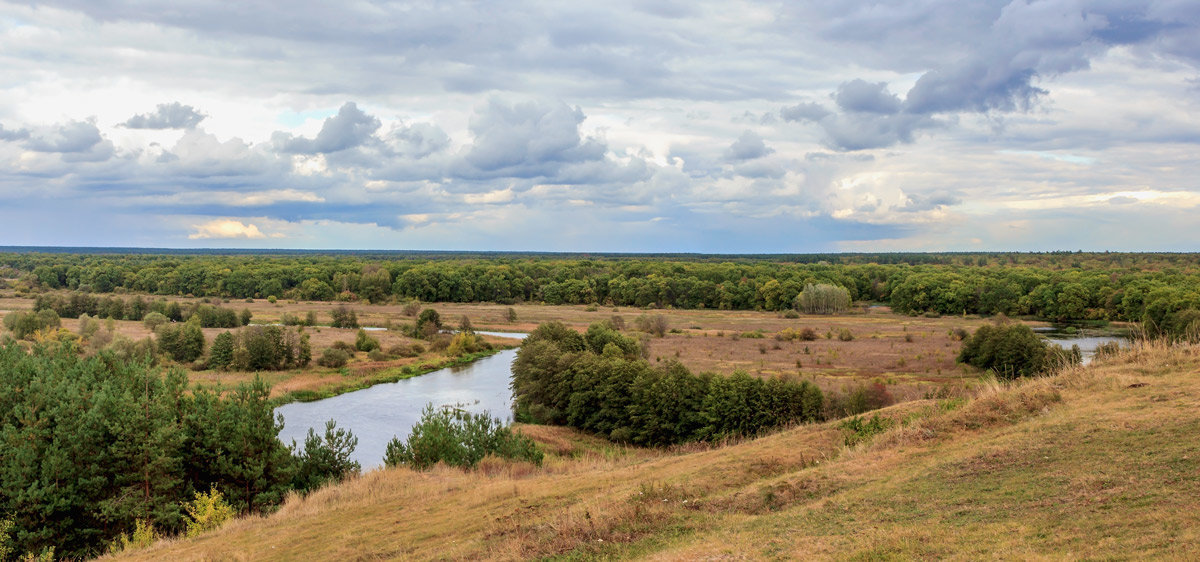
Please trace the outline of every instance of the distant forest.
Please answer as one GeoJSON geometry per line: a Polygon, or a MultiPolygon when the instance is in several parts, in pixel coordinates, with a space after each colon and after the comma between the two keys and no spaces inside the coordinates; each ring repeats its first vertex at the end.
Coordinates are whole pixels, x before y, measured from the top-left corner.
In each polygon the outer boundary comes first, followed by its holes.
{"type": "Polygon", "coordinates": [[[39,251],[0,253],[0,274],[13,288],[30,290],[63,289],[96,293],[138,292],[158,295],[380,302],[415,299],[426,302],[533,302],[645,307],[701,308],[773,311],[793,308],[807,284],[828,284],[844,287],[855,301],[886,304],[902,314],[968,314],[1026,316],[1060,322],[1142,321],[1151,332],[1180,333],[1196,322],[1200,305],[1200,254],[1110,253],[995,253],[732,255],[664,254],[660,255],[413,252],[224,252],[116,253],[95,249],[77,249],[84,253],[39,251]]]}

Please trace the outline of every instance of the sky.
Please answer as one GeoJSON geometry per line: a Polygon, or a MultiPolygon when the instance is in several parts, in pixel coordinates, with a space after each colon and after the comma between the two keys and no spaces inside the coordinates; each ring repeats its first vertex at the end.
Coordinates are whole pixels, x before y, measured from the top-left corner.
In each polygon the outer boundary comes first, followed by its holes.
{"type": "Polygon", "coordinates": [[[314,1],[266,2],[73,0],[0,2],[0,245],[614,252],[781,253],[933,251],[1200,251],[1200,1],[1041,0],[795,1],[614,0],[603,2],[314,1]]]}

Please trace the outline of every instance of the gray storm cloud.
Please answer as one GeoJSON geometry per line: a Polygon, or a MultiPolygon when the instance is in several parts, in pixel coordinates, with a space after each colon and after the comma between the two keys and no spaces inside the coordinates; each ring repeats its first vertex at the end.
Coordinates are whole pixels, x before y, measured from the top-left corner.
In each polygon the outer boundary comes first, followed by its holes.
{"type": "Polygon", "coordinates": [[[25,129],[7,129],[0,123],[0,141],[8,141],[23,140],[29,138],[29,131],[25,129]]]}
{"type": "Polygon", "coordinates": [[[753,131],[747,130],[733,143],[732,143],[727,151],[727,157],[731,160],[739,161],[759,158],[770,154],[774,152],[772,148],[767,147],[762,137],[753,131]]]}
{"type": "Polygon", "coordinates": [[[133,129],[189,129],[195,127],[208,116],[199,112],[193,107],[189,105],[184,105],[179,102],[174,102],[167,104],[159,104],[154,112],[145,114],[138,114],[131,117],[121,125],[133,129]]]}
{"type": "Polygon", "coordinates": [[[325,120],[321,129],[315,138],[295,137],[286,133],[277,133],[272,140],[278,149],[283,152],[303,154],[329,153],[341,151],[359,146],[374,138],[375,132],[380,129],[381,123],[379,119],[360,110],[354,102],[347,102],[339,110],[337,114],[325,120]]]}
{"type": "MultiPolygon", "coordinates": [[[[600,227],[654,219],[656,240],[708,240],[752,249],[800,247],[799,225],[820,222],[823,237],[858,236],[854,220],[893,225],[956,219],[978,230],[995,208],[1032,193],[1040,204],[1098,196],[1131,214],[1195,190],[1197,130],[1194,77],[1200,65],[1200,6],[1180,0],[1052,0],[761,2],[510,3],[503,6],[465,2],[234,4],[195,0],[162,11],[131,0],[50,0],[37,3],[0,3],[0,20],[23,23],[0,27],[0,62],[6,73],[0,105],[0,221],[20,220],[21,194],[55,193],[45,208],[77,206],[79,215],[177,216],[327,222],[410,233],[434,222],[482,225],[488,212],[505,225],[547,220],[539,232],[584,230],[578,217],[594,217],[600,227]],[[780,233],[775,239],[736,237],[769,224],[780,233]],[[321,123],[297,124],[319,107],[321,123]],[[705,231],[719,223],[722,236],[705,231]]],[[[113,221],[113,231],[131,231],[140,221],[113,221]]]]}
{"type": "Polygon", "coordinates": [[[464,158],[465,162],[483,173],[499,173],[521,177],[548,174],[556,165],[602,159],[607,148],[598,139],[581,137],[578,126],[586,119],[580,107],[570,107],[563,103],[523,102],[509,104],[493,98],[471,120],[469,128],[475,140],[464,158]]]}

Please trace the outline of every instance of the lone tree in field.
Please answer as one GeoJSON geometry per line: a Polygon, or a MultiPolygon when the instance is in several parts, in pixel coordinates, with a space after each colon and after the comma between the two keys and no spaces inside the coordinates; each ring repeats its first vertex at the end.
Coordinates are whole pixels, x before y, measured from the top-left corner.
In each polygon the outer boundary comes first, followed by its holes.
{"type": "Polygon", "coordinates": [[[849,291],[842,287],[824,283],[815,285],[809,283],[805,288],[796,298],[797,308],[808,314],[833,314],[843,312],[849,308],[851,301],[849,291]]]}

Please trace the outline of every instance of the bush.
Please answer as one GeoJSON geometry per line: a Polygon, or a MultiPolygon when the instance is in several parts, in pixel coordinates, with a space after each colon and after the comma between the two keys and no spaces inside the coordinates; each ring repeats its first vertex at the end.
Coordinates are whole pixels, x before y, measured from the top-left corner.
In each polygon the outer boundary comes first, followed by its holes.
{"type": "Polygon", "coordinates": [[[158,349],[171,357],[174,361],[182,363],[191,362],[203,355],[205,340],[199,324],[192,322],[167,324],[160,326],[157,334],[158,338],[158,349]]]}
{"type": "Polygon", "coordinates": [[[429,340],[441,330],[442,325],[439,313],[433,309],[425,309],[420,314],[416,323],[414,336],[429,340]]]}
{"type": "Polygon", "coordinates": [[[389,359],[389,354],[380,349],[374,349],[367,353],[369,360],[374,361],[385,361],[389,359]]]}
{"type": "Polygon", "coordinates": [[[998,378],[1009,379],[1040,374],[1056,366],[1047,362],[1048,345],[1027,326],[1022,324],[1008,324],[1010,325],[982,326],[973,335],[966,339],[958,358],[959,362],[969,364],[976,367],[993,371],[998,378]]]}
{"type": "Polygon", "coordinates": [[[356,350],[361,351],[368,352],[380,349],[380,345],[378,340],[368,335],[366,331],[360,328],[357,333],[355,345],[356,350]]]}
{"type": "Polygon", "coordinates": [[[331,326],[335,328],[358,328],[359,325],[355,311],[344,305],[340,305],[331,310],[331,326]]]}
{"type": "Polygon", "coordinates": [[[830,395],[825,406],[825,413],[827,418],[837,418],[855,415],[889,406],[894,403],[894,399],[883,383],[876,381],[869,384],[861,384],[853,388],[847,389],[840,394],[830,395]]]}
{"type": "Polygon", "coordinates": [[[19,339],[30,339],[37,332],[52,328],[56,329],[61,326],[61,321],[55,310],[46,309],[36,312],[26,312],[16,311],[8,313],[3,320],[6,328],[13,332],[13,336],[19,339]]]}
{"type": "Polygon", "coordinates": [[[339,368],[345,366],[349,360],[350,356],[345,350],[335,348],[327,348],[323,351],[322,355],[318,360],[318,365],[329,368],[339,368]]]}
{"type": "Polygon", "coordinates": [[[201,327],[210,328],[234,328],[242,326],[242,320],[234,310],[217,306],[213,306],[206,304],[197,304],[187,316],[187,321],[196,318],[201,327]]]}
{"type": "Polygon", "coordinates": [[[443,351],[448,349],[453,340],[452,336],[448,334],[434,334],[431,338],[429,349],[433,351],[443,351]]]}
{"type": "Polygon", "coordinates": [[[853,334],[850,330],[846,328],[841,328],[838,333],[838,340],[846,342],[853,341],[855,338],[853,334]]]}
{"type": "Polygon", "coordinates": [[[635,320],[635,324],[638,330],[652,334],[658,337],[664,337],[669,327],[667,318],[664,315],[658,314],[656,315],[639,315],[635,320]]]}
{"type": "Polygon", "coordinates": [[[384,459],[385,464],[389,466],[403,465],[419,470],[428,468],[439,462],[458,467],[471,468],[488,455],[530,462],[540,465],[543,459],[543,453],[530,438],[514,432],[500,420],[483,413],[475,414],[455,408],[435,409],[430,403],[423,409],[421,420],[413,427],[407,440],[403,442],[395,438],[388,443],[384,459]]]}
{"type": "Polygon", "coordinates": [[[421,303],[417,300],[412,300],[407,302],[404,306],[402,310],[403,314],[407,316],[416,316],[421,310],[421,303]]]}
{"type": "Polygon", "coordinates": [[[150,312],[144,316],[143,321],[144,326],[153,332],[157,330],[162,325],[170,322],[170,319],[158,312],[150,312]]]}
{"type": "MultiPolygon", "coordinates": [[[[326,421],[324,434],[320,437],[311,427],[308,431],[303,449],[293,453],[297,461],[297,472],[292,486],[303,492],[314,490],[329,482],[339,482],[360,472],[361,467],[359,463],[351,458],[359,440],[349,430],[337,429],[335,420],[326,421]]],[[[293,441],[292,449],[296,450],[296,445],[293,441]]]]}
{"type": "Polygon", "coordinates": [[[460,356],[469,353],[473,353],[492,349],[492,346],[481,337],[471,332],[460,332],[455,334],[447,349],[447,354],[453,356],[460,356]]]}
{"type": "Polygon", "coordinates": [[[11,516],[4,519],[0,519],[0,560],[8,560],[14,549],[12,544],[12,540],[10,535],[10,531],[13,526],[13,522],[11,516]]]}
{"type": "Polygon", "coordinates": [[[196,492],[193,500],[184,504],[185,511],[190,519],[187,524],[186,537],[194,537],[208,531],[217,529],[236,515],[232,506],[226,502],[221,492],[214,485],[208,493],[196,492]]]}

